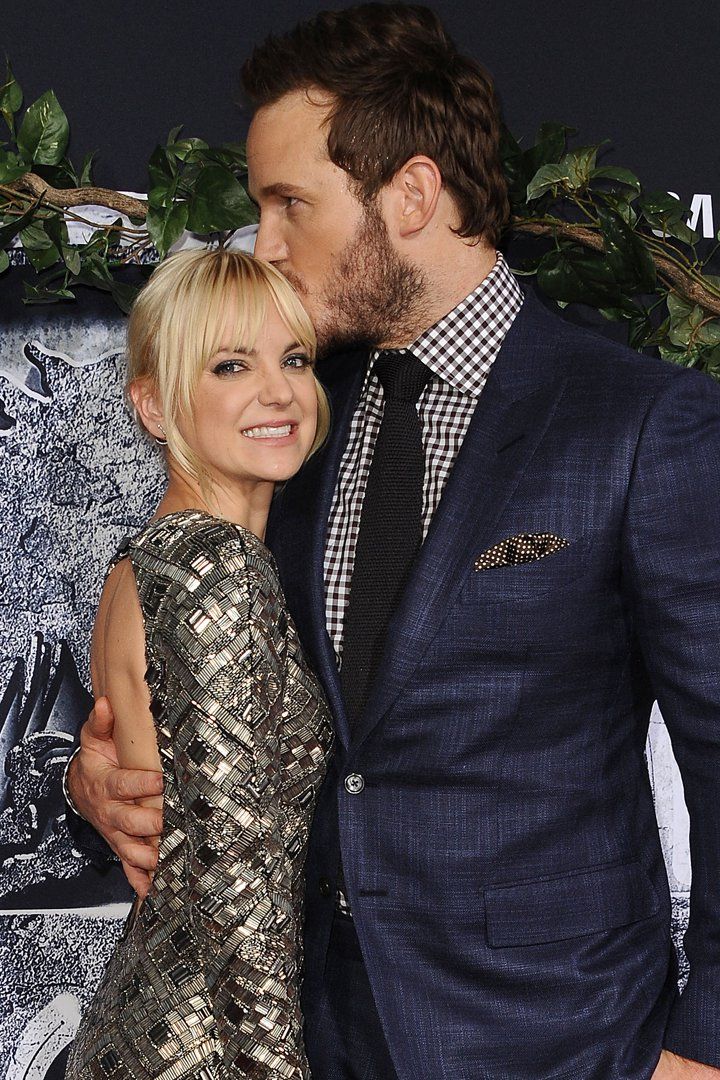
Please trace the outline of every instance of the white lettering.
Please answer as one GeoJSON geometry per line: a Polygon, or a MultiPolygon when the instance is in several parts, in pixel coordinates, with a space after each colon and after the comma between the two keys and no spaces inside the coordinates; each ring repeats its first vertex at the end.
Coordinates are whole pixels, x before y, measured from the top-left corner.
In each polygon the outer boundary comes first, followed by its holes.
{"type": "Polygon", "coordinates": [[[710,239],[715,237],[712,198],[711,194],[694,194],[690,208],[690,215],[687,221],[689,228],[698,231],[703,238],[710,239]],[[701,227],[697,228],[700,221],[701,227]]]}
{"type": "MultiPolygon", "coordinates": [[[[690,213],[686,223],[689,228],[698,232],[703,239],[715,239],[713,204],[712,195],[699,193],[693,195],[690,205],[690,213]]],[[[667,194],[680,201],[680,196],[675,192],[669,190],[667,194]]],[[[653,234],[659,237],[663,236],[662,231],[653,229],[653,234]]]]}

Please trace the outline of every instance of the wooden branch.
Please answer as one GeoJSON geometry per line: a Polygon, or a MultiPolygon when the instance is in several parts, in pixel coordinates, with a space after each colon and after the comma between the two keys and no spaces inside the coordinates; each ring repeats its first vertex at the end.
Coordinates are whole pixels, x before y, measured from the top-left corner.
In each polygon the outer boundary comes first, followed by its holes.
{"type": "MultiPolygon", "coordinates": [[[[91,187],[68,189],[53,188],[37,174],[30,172],[4,187],[43,198],[43,203],[62,209],[83,205],[97,205],[106,207],[133,218],[146,219],[148,208],[147,202],[110,189],[91,187]]],[[[659,277],[682,297],[716,316],[720,316],[720,298],[706,289],[703,285],[671,260],[658,253],[652,252],[659,277]]],[[[604,250],[603,238],[599,233],[579,224],[560,221],[545,223],[514,217],[511,221],[511,226],[514,231],[541,237],[559,236],[600,252],[604,250]]]]}
{"type": "MultiPolygon", "coordinates": [[[[660,254],[653,252],[653,257],[659,276],[682,297],[690,302],[698,305],[715,315],[720,316],[720,298],[707,290],[689,274],[684,271],[673,262],[660,254]]],[[[599,252],[604,251],[603,238],[599,233],[580,225],[558,221],[557,223],[549,224],[514,217],[511,221],[511,226],[514,231],[539,236],[552,237],[556,235],[572,240],[599,252]]]]}
{"type": "Polygon", "coordinates": [[[128,216],[145,220],[148,208],[147,202],[110,189],[91,187],[64,189],[53,188],[37,174],[28,172],[17,180],[5,186],[17,191],[30,193],[38,197],[42,195],[45,204],[60,208],[68,208],[84,205],[94,205],[103,206],[128,216]]]}

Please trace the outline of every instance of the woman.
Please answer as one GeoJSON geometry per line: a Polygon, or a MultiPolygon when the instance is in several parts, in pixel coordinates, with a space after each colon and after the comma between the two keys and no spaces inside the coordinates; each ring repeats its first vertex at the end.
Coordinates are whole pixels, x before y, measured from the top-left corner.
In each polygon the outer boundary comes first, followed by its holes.
{"type": "Polygon", "coordinates": [[[315,338],[311,323],[291,287],[274,268],[242,254],[219,250],[176,254],[158,268],[134,306],[129,325],[130,394],[144,428],[167,447],[168,487],[153,519],[117,555],[106,578],[92,639],[93,692],[110,696],[116,719],[115,738],[121,765],[164,771],[164,821],[158,863],[147,899],[137,902],[70,1054],[67,1078],[224,1079],[233,1077],[308,1078],[298,1003],[303,864],[310,818],[331,743],[330,718],[318,684],[304,662],[270,554],[262,542],[274,484],[288,479],[324,439],[328,425],[328,404],[313,372],[315,338]]]}

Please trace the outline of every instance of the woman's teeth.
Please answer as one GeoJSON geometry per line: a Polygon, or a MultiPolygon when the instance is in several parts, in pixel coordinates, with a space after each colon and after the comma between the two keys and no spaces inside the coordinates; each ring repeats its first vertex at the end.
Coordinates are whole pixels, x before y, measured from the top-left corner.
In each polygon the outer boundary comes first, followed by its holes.
{"type": "Polygon", "coordinates": [[[280,427],[276,426],[274,427],[260,426],[244,430],[242,434],[247,437],[252,438],[275,438],[286,437],[291,433],[292,425],[288,424],[280,427]]]}

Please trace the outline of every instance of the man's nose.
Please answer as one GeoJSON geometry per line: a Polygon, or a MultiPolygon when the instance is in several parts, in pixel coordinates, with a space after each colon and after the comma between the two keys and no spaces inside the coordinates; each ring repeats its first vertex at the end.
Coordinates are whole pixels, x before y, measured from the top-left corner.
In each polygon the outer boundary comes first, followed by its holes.
{"type": "Polygon", "coordinates": [[[256,237],[254,251],[254,255],[258,258],[271,263],[281,262],[286,256],[285,247],[276,229],[273,228],[270,222],[261,219],[256,237]]]}

